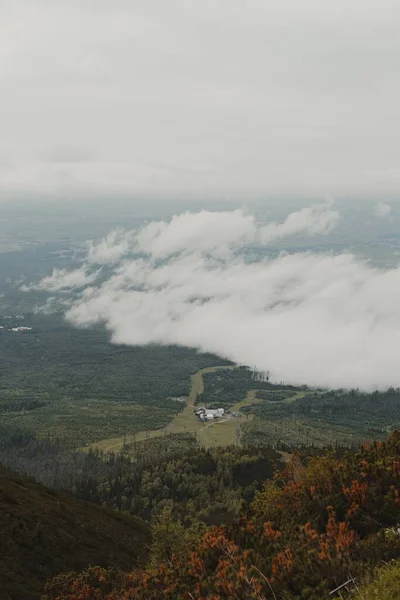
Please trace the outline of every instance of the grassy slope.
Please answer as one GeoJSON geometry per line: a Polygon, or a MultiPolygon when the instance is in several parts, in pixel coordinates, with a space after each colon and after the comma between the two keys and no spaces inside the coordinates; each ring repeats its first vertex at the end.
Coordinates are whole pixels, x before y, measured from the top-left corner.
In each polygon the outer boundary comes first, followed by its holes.
{"type": "Polygon", "coordinates": [[[38,484],[11,474],[0,466],[0,600],[31,600],[39,598],[47,579],[62,571],[80,570],[91,563],[114,566],[129,569],[144,553],[150,538],[148,526],[138,520],[115,513],[52,491],[38,484]]]}
{"type": "Polygon", "coordinates": [[[395,600],[400,598],[400,560],[396,560],[384,566],[376,572],[372,582],[367,583],[363,586],[356,589],[353,596],[351,596],[352,600],[395,600]]]}

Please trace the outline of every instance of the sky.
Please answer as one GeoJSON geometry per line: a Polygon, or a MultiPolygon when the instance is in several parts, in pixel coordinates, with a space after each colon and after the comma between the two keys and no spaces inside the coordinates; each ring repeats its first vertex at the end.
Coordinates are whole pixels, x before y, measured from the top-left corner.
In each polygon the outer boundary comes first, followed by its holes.
{"type": "Polygon", "coordinates": [[[288,240],[300,235],[317,241],[338,226],[342,216],[331,201],[308,206],[289,214],[281,221],[258,222],[254,215],[243,210],[183,212],[168,220],[151,221],[134,230],[117,229],[98,242],[88,242],[82,262],[75,270],[57,269],[40,281],[23,284],[25,292],[34,289],[49,292],[48,302],[41,308],[47,312],[63,308],[68,322],[77,327],[101,324],[108,329],[112,343],[129,345],[178,344],[217,354],[270,375],[272,381],[332,388],[386,389],[390,385],[400,387],[397,349],[400,345],[400,266],[380,269],[348,252],[282,252],[272,257],[267,252],[279,240],[288,240]]]}
{"type": "Polygon", "coordinates": [[[318,0],[131,0],[52,0],[2,0],[0,7],[0,202],[17,197],[44,197],[61,202],[90,195],[169,197],[176,195],[223,198],[260,196],[375,197],[383,203],[378,212],[385,217],[384,204],[398,197],[400,174],[398,146],[400,91],[400,4],[394,0],[338,0],[329,3],[318,0]]]}

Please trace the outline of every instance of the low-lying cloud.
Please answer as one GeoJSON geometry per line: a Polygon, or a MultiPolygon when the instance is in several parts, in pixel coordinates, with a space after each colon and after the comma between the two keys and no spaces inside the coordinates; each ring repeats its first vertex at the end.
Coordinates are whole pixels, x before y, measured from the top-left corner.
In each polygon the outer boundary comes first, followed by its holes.
{"type": "Polygon", "coordinates": [[[59,292],[65,290],[73,290],[83,288],[95,281],[98,273],[94,272],[90,273],[85,265],[70,272],[66,269],[54,269],[51,275],[44,278],[37,284],[25,285],[21,287],[21,291],[38,291],[59,292]]]}
{"type": "Polygon", "coordinates": [[[174,217],[170,222],[152,222],[138,231],[112,234],[104,241],[89,248],[90,263],[113,265],[110,276],[94,281],[96,274],[89,272],[87,266],[72,272],[58,272],[40,282],[40,288],[53,292],[75,286],[79,280],[84,287],[78,298],[72,301],[66,318],[76,326],[104,323],[111,333],[113,342],[132,345],[153,343],[185,345],[216,353],[242,364],[250,365],[262,371],[268,371],[274,380],[330,387],[383,388],[400,383],[397,349],[400,343],[400,269],[383,270],[375,268],[349,254],[283,253],[276,258],[267,258],[261,249],[270,241],[298,233],[316,235],[328,232],[340,217],[330,205],[318,205],[292,214],[282,223],[257,224],[253,216],[242,211],[185,213],[174,217]],[[250,261],[241,247],[256,243],[260,246],[259,259],[250,261]]]}

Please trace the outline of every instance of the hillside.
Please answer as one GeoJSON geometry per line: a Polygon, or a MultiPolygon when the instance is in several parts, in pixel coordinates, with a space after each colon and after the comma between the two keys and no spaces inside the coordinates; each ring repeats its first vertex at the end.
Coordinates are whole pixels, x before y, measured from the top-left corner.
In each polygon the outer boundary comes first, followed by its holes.
{"type": "MultiPolygon", "coordinates": [[[[359,598],[400,598],[400,589],[397,570],[381,573],[376,581],[370,584],[376,568],[400,558],[400,538],[398,526],[400,519],[400,432],[396,432],[383,442],[375,442],[352,451],[338,454],[331,451],[316,452],[311,448],[292,455],[282,471],[278,471],[242,512],[241,517],[228,524],[201,529],[196,537],[184,539],[185,531],[180,521],[172,522],[166,510],[152,526],[153,538],[150,564],[144,569],[135,569],[123,575],[97,567],[81,572],[63,573],[47,585],[44,598],[48,600],[84,600],[91,597],[101,600],[187,600],[326,600],[331,592],[352,578],[365,583],[366,595],[359,598]],[[376,595],[374,589],[389,590],[385,595],[376,595]]],[[[358,600],[357,595],[341,595],[347,599],[358,600]]]]}
{"type": "Polygon", "coordinates": [[[17,476],[0,466],[0,600],[31,600],[39,598],[47,579],[61,571],[82,569],[94,563],[105,567],[110,565],[122,568],[128,568],[144,556],[150,538],[148,526],[136,519],[74,499],[17,476]]]}

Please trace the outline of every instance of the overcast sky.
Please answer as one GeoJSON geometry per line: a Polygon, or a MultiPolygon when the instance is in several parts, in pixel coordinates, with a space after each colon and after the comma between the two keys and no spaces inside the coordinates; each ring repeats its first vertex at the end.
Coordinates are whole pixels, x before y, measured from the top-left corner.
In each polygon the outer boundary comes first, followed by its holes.
{"type": "Polygon", "coordinates": [[[394,0],[337,0],[329,2],[318,0],[68,0],[1,0],[0,13],[0,199],[18,191],[31,195],[43,193],[55,198],[89,193],[158,194],[187,193],[222,196],[262,194],[378,196],[385,200],[397,194],[400,182],[399,154],[400,58],[400,4],[394,0]]]}

